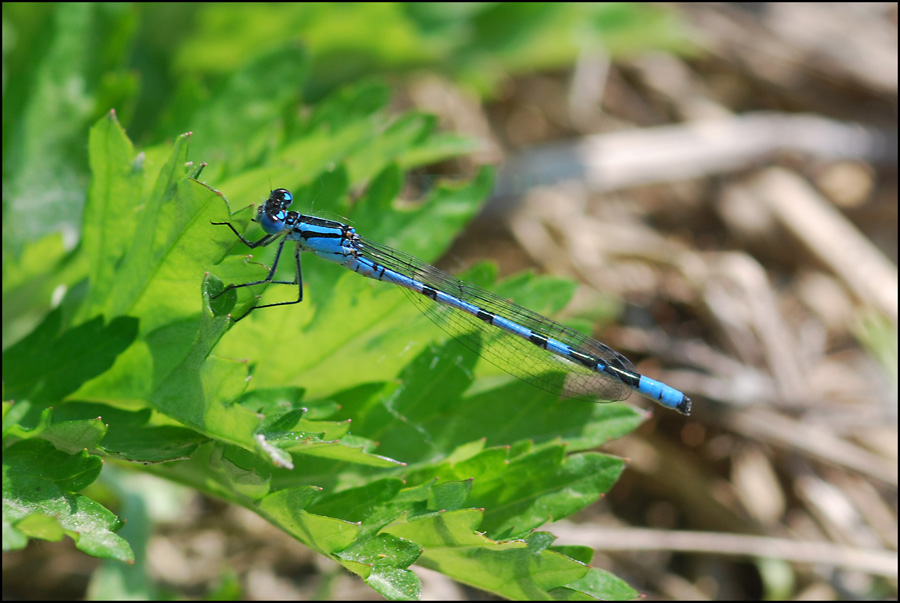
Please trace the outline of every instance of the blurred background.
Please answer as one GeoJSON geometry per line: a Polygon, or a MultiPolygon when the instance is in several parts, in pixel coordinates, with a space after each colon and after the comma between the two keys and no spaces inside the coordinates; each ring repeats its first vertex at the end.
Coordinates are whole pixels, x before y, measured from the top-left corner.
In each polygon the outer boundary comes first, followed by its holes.
{"type": "MultiPolygon", "coordinates": [[[[695,402],[690,418],[658,411],[630,436],[602,448],[630,460],[626,472],[607,497],[576,517],[546,526],[564,544],[587,544],[597,549],[593,564],[613,572],[653,599],[897,599],[897,255],[897,4],[836,4],[227,4],[3,4],[3,249],[4,265],[19,258],[26,243],[60,229],[75,244],[89,178],[85,147],[87,128],[113,107],[137,147],[168,141],[185,131],[195,131],[191,155],[211,163],[207,180],[236,171],[249,153],[238,122],[273,123],[280,116],[234,115],[234,140],[203,138],[222,83],[247,64],[298,51],[309,59],[302,89],[274,90],[302,98],[301,112],[341,87],[374,77],[391,83],[395,110],[417,109],[437,115],[442,129],[470,139],[468,155],[409,176],[412,190],[438,177],[464,178],[484,164],[497,165],[495,190],[484,209],[438,265],[453,272],[488,258],[507,276],[525,268],[576,280],[582,285],[566,312],[581,317],[613,306],[617,321],[599,326],[595,335],[636,362],[638,369],[688,393],[695,402]]],[[[148,573],[174,597],[272,599],[295,598],[378,599],[365,584],[248,513],[167,485],[158,531],[149,538],[148,573]]],[[[98,562],[65,543],[36,542],[3,558],[4,597],[35,599],[84,598],[98,562]]],[[[465,599],[485,596],[422,569],[425,598],[465,599]]]]}

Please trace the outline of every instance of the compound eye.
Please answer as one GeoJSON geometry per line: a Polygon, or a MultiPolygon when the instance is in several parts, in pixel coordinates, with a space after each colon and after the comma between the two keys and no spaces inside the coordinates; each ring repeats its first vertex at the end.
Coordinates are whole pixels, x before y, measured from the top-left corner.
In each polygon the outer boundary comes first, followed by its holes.
{"type": "Polygon", "coordinates": [[[269,200],[276,203],[280,209],[287,209],[291,204],[293,200],[293,196],[291,192],[286,189],[280,188],[281,189],[276,189],[271,192],[269,200]]]}

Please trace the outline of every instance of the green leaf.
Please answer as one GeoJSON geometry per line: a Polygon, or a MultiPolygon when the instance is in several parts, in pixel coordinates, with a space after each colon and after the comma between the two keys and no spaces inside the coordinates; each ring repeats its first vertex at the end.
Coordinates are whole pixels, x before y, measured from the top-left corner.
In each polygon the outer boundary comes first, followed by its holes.
{"type": "MultiPolygon", "coordinates": [[[[418,578],[408,568],[415,561],[503,597],[575,598],[589,592],[572,586],[587,575],[585,549],[552,549],[552,536],[533,531],[548,521],[573,514],[609,489],[622,469],[621,460],[593,453],[570,454],[592,448],[632,430],[644,416],[625,406],[565,401],[500,373],[479,359],[477,339],[465,349],[415,310],[397,289],[313,257],[303,257],[303,302],[253,312],[235,325],[255,304],[296,301],[299,288],[275,283],[226,290],[227,284],[265,280],[278,245],[250,252],[225,222],[254,242],[264,235],[250,224],[256,207],[233,209],[223,194],[198,180],[201,171],[188,159],[189,134],[137,152],[112,112],[89,131],[90,165],[94,175],[86,205],[82,244],[43,271],[31,260],[17,263],[24,292],[28,273],[49,283],[57,278],[70,287],[58,307],[4,352],[4,383],[18,404],[4,407],[4,544],[19,549],[32,537],[58,539],[67,533],[94,555],[128,560],[130,551],[114,533],[119,521],[105,509],[77,492],[100,477],[100,456],[250,508],[304,544],[340,563],[387,598],[405,599],[421,594],[418,578]],[[78,537],[64,509],[80,509],[91,518],[91,528],[78,537]],[[38,479],[53,504],[28,499],[38,479]]],[[[275,90],[255,127],[221,137],[232,164],[211,170],[236,207],[265,198],[264,184],[288,186],[296,192],[293,209],[332,217],[335,212],[363,235],[425,258],[437,258],[479,208],[492,185],[492,174],[483,168],[469,182],[440,182],[415,204],[397,203],[404,181],[403,168],[455,148],[434,133],[434,119],[416,114],[392,119],[385,110],[386,86],[366,82],[334,94],[281,132],[285,139],[254,134],[294,99],[273,84],[275,90]],[[242,137],[249,140],[244,152],[234,151],[242,137]]],[[[466,277],[542,312],[555,312],[566,304],[574,288],[566,281],[524,275],[494,283],[495,269],[476,266],[466,277]]],[[[223,82],[220,94],[248,107],[264,95],[248,87],[254,72],[300,54],[276,51],[223,82]]],[[[275,280],[293,281],[292,241],[285,248],[275,280]]],[[[213,105],[205,128],[221,131],[227,121],[224,105],[213,105]]],[[[282,67],[284,77],[299,77],[305,66],[282,67]]]]}
{"type": "Polygon", "coordinates": [[[485,517],[481,529],[494,538],[505,538],[523,536],[533,529],[557,518],[567,517],[596,500],[616,482],[624,467],[622,459],[598,454],[577,454],[566,457],[563,446],[548,446],[511,460],[509,469],[493,480],[480,480],[473,489],[470,505],[485,507],[485,517]]]}
{"type": "Polygon", "coordinates": [[[192,105],[193,110],[172,118],[170,126],[173,131],[190,129],[198,134],[199,139],[194,151],[208,161],[218,163],[227,159],[234,169],[254,167],[266,161],[272,148],[270,125],[281,119],[285,112],[296,104],[296,91],[306,80],[309,65],[306,52],[298,46],[286,46],[256,57],[230,76],[213,92],[208,102],[192,105]],[[242,119],[234,119],[236,108],[241,108],[242,119]]]}
{"type": "Polygon", "coordinates": [[[99,473],[102,464],[99,457],[89,455],[85,450],[72,456],[57,450],[49,442],[39,439],[30,439],[13,444],[3,451],[3,493],[4,547],[25,544],[19,534],[34,538],[57,540],[64,533],[72,538],[79,549],[95,556],[133,562],[133,554],[128,544],[114,533],[124,524],[103,506],[76,492],[94,481],[99,473]],[[7,529],[12,530],[14,535],[7,537],[7,529]]]}
{"type": "Polygon", "coordinates": [[[592,568],[581,578],[574,581],[563,587],[555,588],[550,591],[551,596],[557,600],[583,600],[587,597],[591,599],[616,600],[620,601],[637,599],[641,596],[639,592],[631,588],[621,579],[606,571],[596,568],[592,568]]]}
{"type": "Polygon", "coordinates": [[[384,532],[414,541],[423,546],[424,550],[419,560],[422,565],[439,571],[461,582],[514,599],[533,600],[548,600],[553,598],[551,591],[583,578],[589,572],[589,567],[558,553],[546,549],[544,535],[534,534],[526,540],[494,541],[476,532],[482,513],[477,510],[460,510],[426,516],[406,521],[399,521],[385,528],[384,532]]]}
{"type": "Polygon", "coordinates": [[[281,489],[259,501],[257,507],[264,516],[311,548],[325,555],[332,555],[352,544],[358,532],[358,524],[336,519],[312,514],[304,510],[318,490],[312,487],[281,489]]]}
{"type": "MultiPolygon", "coordinates": [[[[21,52],[26,56],[19,75],[31,84],[11,87],[4,95],[3,142],[4,184],[3,207],[3,248],[17,254],[28,240],[42,237],[62,227],[75,231],[81,219],[87,181],[87,158],[84,153],[84,127],[107,109],[97,112],[95,95],[100,84],[100,74],[118,68],[124,57],[115,47],[134,30],[134,14],[127,6],[108,4],[70,4],[60,6],[48,15],[48,21],[34,30],[34,38],[22,40],[21,52]]],[[[24,11],[34,10],[22,4],[24,11]]]]}
{"type": "Polygon", "coordinates": [[[46,404],[61,399],[75,391],[85,382],[103,373],[111,367],[116,358],[134,342],[137,334],[137,320],[130,317],[120,317],[105,326],[100,316],[65,332],[61,329],[62,314],[60,310],[55,310],[28,336],[6,350],[3,354],[4,376],[8,394],[14,398],[31,400],[38,404],[46,404]]]}
{"type": "Polygon", "coordinates": [[[415,600],[421,596],[421,584],[416,574],[406,568],[417,560],[422,550],[417,544],[382,532],[376,537],[364,541],[363,546],[351,547],[340,553],[340,558],[345,562],[356,562],[370,567],[365,580],[370,586],[390,600],[415,600]]]}

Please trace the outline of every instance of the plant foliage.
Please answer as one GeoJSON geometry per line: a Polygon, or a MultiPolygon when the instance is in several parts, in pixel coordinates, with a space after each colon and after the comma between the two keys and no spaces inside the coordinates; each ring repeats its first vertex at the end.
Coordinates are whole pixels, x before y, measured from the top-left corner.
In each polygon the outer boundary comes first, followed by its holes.
{"type": "MultiPolygon", "coordinates": [[[[337,89],[303,115],[293,109],[310,72],[307,53],[291,46],[268,50],[224,78],[206,103],[197,103],[197,91],[186,83],[180,99],[165,108],[167,124],[189,123],[194,133],[137,150],[113,112],[104,113],[90,129],[85,157],[65,113],[85,119],[93,109],[62,97],[53,72],[37,70],[25,89],[34,103],[20,103],[22,127],[4,135],[3,550],[22,549],[30,539],[72,538],[80,549],[97,557],[133,562],[131,543],[118,534],[123,520],[84,490],[103,479],[104,462],[133,467],[244,506],[359,576],[388,599],[418,597],[419,580],[408,568],[414,562],[507,598],[629,598],[636,594],[619,579],[589,567],[590,548],[553,546],[553,536],[537,528],[589,505],[610,488],[622,470],[621,459],[586,451],[631,431],[644,416],[626,405],[561,400],[502,374],[444,335],[395,289],[312,257],[303,259],[304,303],[255,312],[236,325],[232,320],[257,303],[295,300],[297,289],[280,285],[245,288],[216,297],[226,284],[260,280],[272,260],[271,249],[248,251],[221,222],[228,221],[250,238],[262,236],[250,219],[268,184],[293,190],[296,210],[352,222],[363,235],[431,261],[440,256],[490,192],[491,173],[484,169],[467,182],[439,182],[417,201],[400,203],[406,171],[471,151],[471,141],[436,131],[435,118],[414,112],[391,117],[389,88],[373,79],[337,89]],[[55,211],[81,234],[78,246],[69,250],[58,233],[42,234],[55,211]],[[46,144],[51,131],[66,145],[46,144]]],[[[561,310],[574,289],[570,282],[524,275],[496,283],[492,267],[478,266],[465,276],[543,314],[561,310]]],[[[88,28],[78,5],[59,8],[75,33],[48,37],[50,64],[88,70],[111,50],[82,48],[88,28]]],[[[105,99],[128,96],[130,78],[108,80],[105,99]]],[[[112,5],[98,8],[109,22],[126,26],[133,16],[112,5]]]]}
{"type": "MultiPolygon", "coordinates": [[[[81,245],[66,262],[83,268],[61,303],[31,333],[4,351],[5,413],[4,495],[5,547],[20,548],[31,538],[72,537],[84,551],[102,557],[132,561],[132,550],[116,533],[121,520],[79,492],[101,474],[101,458],[122,460],[252,509],[315,550],[338,561],[388,598],[415,598],[419,582],[407,568],[414,560],[468,584],[512,598],[558,596],[596,570],[552,547],[552,536],[533,531],[545,522],[570,515],[609,489],[622,469],[621,460],[595,453],[566,453],[596,446],[633,428],[641,417],[628,407],[559,400],[515,380],[492,378],[476,389],[477,356],[442,338],[398,291],[310,258],[303,272],[308,294],[301,305],[257,312],[235,326],[228,314],[247,311],[257,294],[209,296],[226,281],[257,281],[266,270],[240,253],[230,230],[210,223],[229,220],[243,228],[251,215],[250,207],[231,212],[222,194],[194,178],[198,170],[187,160],[188,134],[178,139],[173,148],[136,152],[112,113],[92,128],[89,146],[93,173],[81,245]]],[[[378,125],[378,111],[331,125],[331,149],[297,155],[294,144],[285,146],[286,157],[309,157],[309,183],[296,195],[344,214],[371,221],[372,235],[409,249],[443,248],[484,197],[491,181],[485,171],[466,184],[440,185],[416,208],[399,211],[391,203],[400,191],[403,154],[385,150],[393,147],[421,155],[421,147],[442,143],[427,133],[431,121],[413,116],[378,125]],[[350,204],[349,189],[371,177],[364,196],[350,204]]],[[[558,308],[560,282],[529,277],[506,282],[505,289],[539,309],[558,308]]],[[[293,171],[273,180],[305,178],[293,171]]],[[[340,107],[349,92],[331,101],[340,107]]],[[[327,102],[321,110],[341,112],[327,102]]],[[[271,286],[264,296],[283,293],[271,286]]]]}

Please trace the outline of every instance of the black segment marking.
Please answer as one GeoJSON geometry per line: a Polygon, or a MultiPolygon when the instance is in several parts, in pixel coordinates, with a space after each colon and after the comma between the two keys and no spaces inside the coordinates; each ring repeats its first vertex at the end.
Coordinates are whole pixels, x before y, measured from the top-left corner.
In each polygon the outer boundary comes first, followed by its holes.
{"type": "Polygon", "coordinates": [[[589,355],[581,353],[576,350],[570,350],[569,356],[581,364],[590,369],[595,370],[598,363],[597,359],[589,355]]]}
{"type": "Polygon", "coordinates": [[[546,350],[548,345],[548,337],[534,333],[533,332],[529,338],[530,342],[538,347],[546,350]]]}
{"type": "Polygon", "coordinates": [[[625,371],[611,366],[607,366],[605,372],[612,375],[627,385],[628,385],[634,389],[638,388],[641,378],[641,376],[630,371],[625,371]]]}
{"type": "Polygon", "coordinates": [[[420,292],[423,296],[427,297],[435,302],[437,300],[438,292],[433,288],[424,284],[420,292]]]}
{"type": "Polygon", "coordinates": [[[493,325],[494,320],[495,316],[494,314],[483,310],[479,310],[476,317],[486,323],[493,325]]]}

